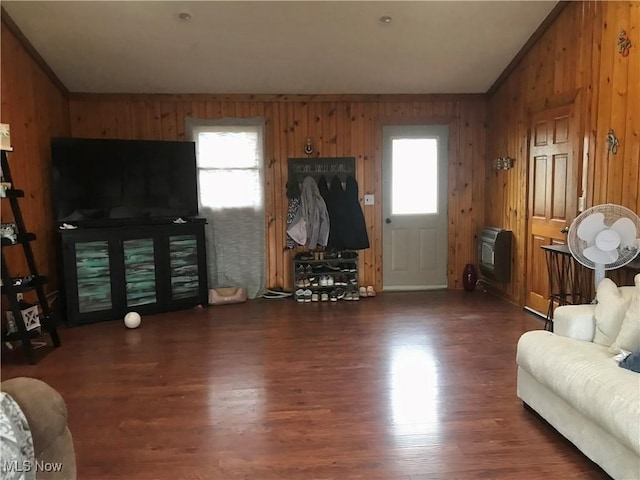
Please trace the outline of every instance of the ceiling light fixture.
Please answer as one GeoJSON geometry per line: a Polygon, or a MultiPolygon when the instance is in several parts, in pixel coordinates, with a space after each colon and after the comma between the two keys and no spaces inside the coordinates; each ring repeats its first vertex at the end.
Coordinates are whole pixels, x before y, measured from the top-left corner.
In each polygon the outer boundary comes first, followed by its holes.
{"type": "Polygon", "coordinates": [[[178,14],[178,18],[183,21],[190,21],[192,17],[190,16],[192,15],[187,12],[182,12],[178,14]]]}
{"type": "Polygon", "coordinates": [[[380,23],[384,24],[388,24],[391,23],[392,19],[392,17],[388,15],[384,15],[379,18],[380,23]]]}

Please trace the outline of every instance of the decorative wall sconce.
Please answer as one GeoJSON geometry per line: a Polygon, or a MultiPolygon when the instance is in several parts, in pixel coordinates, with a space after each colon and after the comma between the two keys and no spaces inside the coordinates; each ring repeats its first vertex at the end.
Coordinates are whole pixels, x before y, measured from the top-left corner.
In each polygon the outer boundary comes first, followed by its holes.
{"type": "Polygon", "coordinates": [[[310,156],[311,155],[315,152],[315,149],[313,145],[312,141],[310,137],[307,137],[306,142],[306,144],[304,146],[304,153],[310,156]]]}
{"type": "Polygon", "coordinates": [[[607,147],[607,151],[613,154],[613,155],[617,154],[619,143],[619,141],[617,137],[616,137],[613,129],[610,129],[607,135],[606,139],[607,147]]]}
{"type": "Polygon", "coordinates": [[[504,156],[498,158],[494,160],[494,166],[493,164],[494,169],[499,170],[507,170],[513,168],[514,160],[514,158],[508,156],[504,156]]]}
{"type": "Polygon", "coordinates": [[[618,42],[619,53],[624,57],[628,56],[630,47],[631,48],[632,44],[625,30],[621,30],[618,36],[617,42],[618,42]]]}

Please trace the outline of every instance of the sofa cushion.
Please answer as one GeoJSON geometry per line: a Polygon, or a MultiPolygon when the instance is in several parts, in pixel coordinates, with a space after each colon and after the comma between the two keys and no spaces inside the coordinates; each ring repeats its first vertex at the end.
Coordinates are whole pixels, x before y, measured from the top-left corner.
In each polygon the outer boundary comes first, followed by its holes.
{"type": "Polygon", "coordinates": [[[618,334],[611,346],[610,351],[616,353],[622,351],[633,352],[640,349],[640,273],[635,278],[635,291],[627,310],[618,334]]]}
{"type": "Polygon", "coordinates": [[[577,305],[564,305],[556,308],[553,315],[553,332],[561,336],[572,338],[583,341],[592,342],[595,334],[595,318],[594,320],[595,305],[589,304],[581,304],[577,305]]]}
{"type": "Polygon", "coordinates": [[[609,346],[614,342],[620,330],[622,322],[629,305],[634,289],[633,287],[624,287],[618,288],[614,282],[609,278],[605,278],[597,286],[595,315],[596,325],[593,342],[600,345],[609,346]]]}
{"type": "Polygon", "coordinates": [[[34,445],[37,451],[45,450],[62,434],[67,427],[67,411],[65,402],[57,391],[43,381],[34,378],[16,377],[2,382],[1,386],[3,391],[10,395],[18,403],[30,426],[34,445]]]}
{"type": "Polygon", "coordinates": [[[522,335],[518,343],[517,356],[518,365],[572,406],[579,412],[591,419],[636,453],[640,454],[640,380],[637,373],[620,368],[607,348],[596,344],[559,336],[547,331],[531,331],[522,335]]]}

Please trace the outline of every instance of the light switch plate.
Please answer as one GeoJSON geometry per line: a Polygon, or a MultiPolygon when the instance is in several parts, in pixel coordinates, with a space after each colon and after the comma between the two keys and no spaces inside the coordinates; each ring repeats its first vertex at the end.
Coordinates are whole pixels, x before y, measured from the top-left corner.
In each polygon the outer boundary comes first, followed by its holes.
{"type": "Polygon", "coordinates": [[[374,196],[373,194],[368,194],[364,196],[364,204],[367,205],[374,205],[375,201],[374,196]]]}

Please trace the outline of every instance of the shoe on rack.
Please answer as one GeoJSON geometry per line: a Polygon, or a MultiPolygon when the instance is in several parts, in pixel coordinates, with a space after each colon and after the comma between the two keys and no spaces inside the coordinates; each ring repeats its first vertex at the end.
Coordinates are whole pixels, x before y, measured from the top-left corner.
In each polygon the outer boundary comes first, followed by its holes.
{"type": "Polygon", "coordinates": [[[311,301],[314,302],[318,302],[319,300],[319,294],[317,292],[313,292],[311,296],[311,301]]]}
{"type": "Polygon", "coordinates": [[[295,297],[296,301],[301,303],[305,301],[304,294],[304,290],[302,289],[298,289],[295,293],[295,297]]]}
{"type": "Polygon", "coordinates": [[[310,289],[306,289],[305,291],[304,289],[304,302],[307,303],[308,303],[312,301],[312,292],[310,289]]]}
{"type": "Polygon", "coordinates": [[[328,285],[327,280],[327,276],[323,275],[321,276],[320,277],[319,286],[324,287],[325,287],[328,285]]]}
{"type": "Polygon", "coordinates": [[[335,291],[337,300],[340,300],[345,298],[346,294],[345,290],[342,288],[336,288],[335,291]]]}
{"type": "Polygon", "coordinates": [[[294,294],[293,293],[278,289],[266,289],[265,293],[263,293],[262,298],[269,299],[278,299],[290,297],[294,294]]]}
{"type": "Polygon", "coordinates": [[[332,265],[328,263],[327,263],[322,266],[325,268],[334,271],[340,271],[341,269],[342,268],[338,265],[332,265]]]}
{"type": "Polygon", "coordinates": [[[308,283],[304,286],[308,287],[309,286],[316,287],[319,285],[318,281],[318,277],[314,276],[313,277],[309,277],[308,283]]]}
{"type": "Polygon", "coordinates": [[[326,278],[326,282],[327,286],[334,286],[334,277],[331,275],[327,275],[326,278]]]}
{"type": "Polygon", "coordinates": [[[326,292],[322,292],[321,295],[321,301],[324,302],[329,300],[329,294],[326,292]]]}
{"type": "Polygon", "coordinates": [[[305,287],[305,281],[303,277],[302,276],[298,276],[296,277],[295,286],[299,288],[304,287],[305,287]]]}
{"type": "Polygon", "coordinates": [[[329,294],[329,298],[331,302],[335,302],[338,300],[336,291],[334,290],[332,290],[329,294]]]}
{"type": "Polygon", "coordinates": [[[346,301],[353,301],[352,294],[349,290],[348,292],[346,292],[343,299],[346,301]]]}

